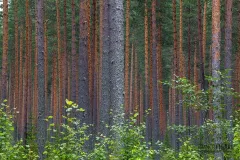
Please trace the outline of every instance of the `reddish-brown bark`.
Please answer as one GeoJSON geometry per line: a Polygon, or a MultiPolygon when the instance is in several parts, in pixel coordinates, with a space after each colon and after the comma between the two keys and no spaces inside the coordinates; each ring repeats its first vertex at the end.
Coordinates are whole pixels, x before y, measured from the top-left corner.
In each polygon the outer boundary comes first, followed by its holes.
{"type": "Polygon", "coordinates": [[[130,18],[130,0],[127,0],[126,3],[126,34],[125,51],[125,84],[124,82],[125,86],[124,98],[125,100],[125,114],[128,115],[129,113],[129,40],[130,28],[129,24],[130,18]]]}

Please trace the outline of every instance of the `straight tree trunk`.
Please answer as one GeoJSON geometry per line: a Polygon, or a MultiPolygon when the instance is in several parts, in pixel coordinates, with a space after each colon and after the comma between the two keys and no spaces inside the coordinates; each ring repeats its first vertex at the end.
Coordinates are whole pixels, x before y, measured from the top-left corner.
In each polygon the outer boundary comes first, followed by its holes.
{"type": "Polygon", "coordinates": [[[157,52],[157,67],[158,75],[157,73],[158,79],[158,94],[159,104],[158,102],[159,108],[159,114],[160,118],[159,122],[160,134],[160,140],[163,140],[165,136],[167,127],[166,124],[167,126],[166,120],[167,122],[166,114],[166,110],[164,105],[163,94],[163,86],[161,82],[163,79],[162,74],[163,70],[162,67],[163,67],[162,60],[162,42],[161,29],[161,25],[158,30],[158,35],[157,52]]]}
{"type": "Polygon", "coordinates": [[[84,123],[91,123],[91,119],[90,114],[91,109],[89,105],[89,90],[90,92],[89,85],[89,74],[90,68],[87,66],[91,65],[89,63],[89,59],[88,61],[90,53],[89,48],[89,42],[90,38],[89,29],[90,29],[89,16],[90,12],[89,11],[89,5],[87,0],[81,0],[80,3],[80,10],[79,15],[80,19],[79,23],[80,27],[79,52],[80,61],[79,62],[79,74],[82,76],[79,76],[79,98],[78,103],[79,101],[79,106],[83,108],[85,111],[83,115],[82,113],[76,116],[83,121],[82,122],[84,123]]]}
{"type": "Polygon", "coordinates": [[[77,87],[76,85],[77,81],[76,83],[77,77],[76,79],[77,69],[77,64],[76,57],[77,59],[76,50],[76,30],[75,13],[75,0],[72,0],[71,6],[72,12],[72,31],[71,48],[72,65],[71,69],[72,67],[71,81],[72,79],[71,84],[71,97],[73,101],[76,101],[76,95],[79,94],[75,91],[77,90],[76,87],[77,87]]]}
{"type": "Polygon", "coordinates": [[[67,41],[67,0],[64,0],[64,23],[63,44],[63,61],[62,65],[63,75],[63,94],[62,92],[63,98],[63,107],[65,103],[65,99],[67,98],[67,76],[69,73],[67,71],[69,66],[67,64],[68,59],[67,58],[67,44],[68,46],[67,41]]]}
{"type": "Polygon", "coordinates": [[[44,37],[44,73],[45,77],[43,78],[45,78],[44,83],[46,84],[44,84],[45,100],[45,112],[46,116],[49,116],[50,115],[48,105],[48,42],[47,27],[47,22],[45,19],[44,26],[44,34],[45,32],[44,37]]]}
{"type": "MultiPolygon", "coordinates": [[[[152,3],[152,47],[152,74],[153,92],[153,108],[152,112],[153,116],[152,118],[153,122],[152,124],[153,129],[152,134],[152,140],[153,144],[157,142],[158,141],[160,137],[159,120],[159,112],[158,97],[157,72],[157,37],[158,33],[156,23],[156,0],[153,0],[152,3]]],[[[153,145],[156,147],[158,146],[153,145]]]]}
{"type": "MultiPolygon", "coordinates": [[[[172,1],[173,9],[173,30],[174,50],[174,61],[173,76],[173,80],[176,80],[176,75],[179,75],[179,65],[178,60],[180,57],[179,58],[178,48],[177,33],[177,29],[176,12],[176,0],[174,0],[172,1]]],[[[177,93],[175,88],[172,92],[173,102],[173,107],[174,119],[173,123],[176,125],[179,125],[179,106],[176,102],[178,98],[176,97],[180,97],[175,93],[177,93]]],[[[174,148],[178,150],[180,145],[179,142],[178,138],[179,134],[174,131],[176,133],[173,133],[173,144],[174,148]]],[[[173,84],[174,86],[176,85],[174,84],[173,84]]]]}
{"type": "Polygon", "coordinates": [[[9,40],[8,33],[8,0],[3,0],[3,46],[2,61],[2,65],[1,88],[1,102],[5,99],[7,98],[7,65],[8,49],[8,38],[9,40]]]}
{"type": "MultiPolygon", "coordinates": [[[[144,48],[145,52],[144,58],[145,68],[145,90],[144,105],[144,109],[147,110],[149,109],[149,76],[149,72],[148,55],[149,57],[148,48],[149,50],[148,45],[148,5],[147,7],[148,0],[145,0],[144,6],[145,8],[144,14],[145,12],[144,19],[144,37],[145,45],[144,43],[145,49],[144,48]]],[[[146,129],[146,141],[149,142],[150,140],[151,135],[150,128],[149,116],[147,116],[146,129]]]]}
{"type": "Polygon", "coordinates": [[[24,138],[23,136],[24,143],[26,143],[27,135],[27,130],[28,114],[28,110],[29,108],[28,103],[29,91],[28,93],[29,83],[29,58],[29,40],[30,36],[29,31],[29,0],[26,0],[25,4],[26,8],[26,26],[26,41],[25,48],[26,46],[25,55],[25,78],[24,95],[24,123],[23,121],[24,125],[23,131],[24,133],[24,138]]]}
{"type": "MultiPolygon", "coordinates": [[[[214,87],[213,90],[213,97],[214,117],[214,122],[217,124],[215,125],[219,125],[221,117],[220,98],[220,82],[218,81],[220,76],[218,72],[220,71],[220,37],[221,33],[220,24],[220,0],[212,0],[212,75],[214,79],[218,79],[218,80],[212,82],[214,87]]],[[[222,144],[222,135],[221,128],[216,126],[214,138],[215,144],[215,159],[218,159],[223,160],[223,153],[221,148],[222,144]]]]}
{"type": "Polygon", "coordinates": [[[37,45],[38,43],[37,30],[38,32],[37,26],[38,28],[37,23],[37,8],[36,10],[36,14],[35,29],[35,48],[34,63],[34,89],[33,108],[34,106],[33,113],[33,118],[35,126],[37,123],[38,107],[38,89],[37,91],[38,85],[38,49],[37,45]]]}
{"type": "Polygon", "coordinates": [[[38,117],[37,134],[38,152],[40,157],[38,158],[41,160],[43,159],[43,155],[45,139],[46,138],[45,133],[45,102],[44,85],[45,81],[44,83],[44,33],[43,16],[43,12],[44,6],[43,4],[44,0],[38,0],[37,3],[37,23],[38,33],[37,35],[38,39],[37,43],[38,51],[38,89],[37,87],[38,95],[38,117]]]}
{"type": "MultiPolygon", "coordinates": [[[[120,115],[124,113],[124,108],[122,107],[124,104],[124,50],[124,13],[123,0],[110,0],[109,3],[110,6],[109,10],[109,14],[110,38],[110,51],[109,56],[111,64],[110,65],[110,82],[111,80],[110,87],[111,89],[110,94],[110,98],[113,114],[114,115],[120,115]]],[[[119,124],[123,123],[123,118],[120,116],[115,119],[113,119],[113,124],[119,124]]],[[[116,140],[117,140],[121,139],[118,133],[114,133],[114,136],[116,140]]],[[[122,147],[121,145],[118,147],[122,147]]]]}
{"type": "Polygon", "coordinates": [[[138,57],[137,52],[138,51],[134,50],[134,58],[135,56],[134,61],[134,101],[133,105],[134,103],[133,110],[134,108],[133,112],[134,111],[133,113],[138,112],[138,57]]]}
{"type": "MultiPolygon", "coordinates": [[[[228,78],[226,79],[226,83],[228,88],[232,88],[232,49],[232,7],[233,1],[231,0],[226,0],[225,3],[226,8],[225,13],[225,56],[224,61],[225,69],[227,70],[227,74],[228,78]]],[[[233,136],[231,133],[232,127],[232,102],[233,100],[231,95],[227,95],[224,100],[226,107],[226,119],[230,121],[230,126],[228,134],[228,139],[230,146],[232,146],[233,136]]]]}
{"type": "Polygon", "coordinates": [[[18,123],[20,136],[21,138],[23,137],[22,130],[23,132],[22,128],[22,124],[23,112],[22,113],[23,107],[23,36],[22,29],[21,27],[20,38],[20,45],[19,58],[20,56],[19,61],[19,113],[20,111],[19,117],[19,121],[18,119],[19,125],[18,123]]]}
{"type": "Polygon", "coordinates": [[[202,45],[203,47],[202,46],[203,58],[203,62],[205,65],[206,53],[206,42],[207,34],[206,36],[207,28],[207,0],[204,0],[204,6],[203,21],[203,36],[202,40],[203,38],[202,43],[203,43],[202,45]]]}
{"type": "Polygon", "coordinates": [[[14,24],[15,40],[14,38],[15,45],[14,43],[15,51],[14,49],[15,53],[15,78],[14,95],[14,108],[16,108],[14,115],[16,118],[14,119],[17,125],[16,126],[16,132],[18,132],[18,128],[19,126],[17,122],[18,122],[18,116],[19,116],[16,111],[18,111],[20,106],[19,105],[19,48],[18,50],[19,44],[18,40],[19,42],[18,22],[18,0],[15,0],[14,3],[14,24]]]}
{"type": "MultiPolygon", "coordinates": [[[[202,27],[202,13],[201,0],[198,0],[198,34],[199,50],[199,67],[200,73],[199,71],[200,75],[199,73],[200,87],[201,89],[205,89],[205,78],[204,63],[203,46],[203,37],[202,30],[203,32],[202,27]]],[[[204,111],[201,111],[200,118],[200,124],[202,125],[204,122],[206,117],[203,115],[205,115],[204,111]]]]}
{"type": "Polygon", "coordinates": [[[62,50],[61,43],[61,35],[60,24],[61,26],[60,17],[60,11],[59,0],[56,0],[56,6],[57,14],[56,12],[57,24],[57,47],[58,63],[58,90],[59,96],[58,105],[57,122],[57,123],[61,124],[62,122],[62,111],[64,106],[63,105],[63,73],[62,68],[63,70],[62,57],[62,53],[61,48],[62,50]]]}
{"type": "Polygon", "coordinates": [[[133,112],[133,101],[134,103],[133,98],[133,76],[134,72],[133,74],[134,62],[134,46],[132,43],[131,61],[130,64],[130,87],[129,100],[130,98],[129,105],[129,114],[132,114],[133,112]]]}
{"type": "Polygon", "coordinates": [[[125,89],[124,94],[124,95],[125,105],[124,103],[126,117],[128,117],[129,111],[129,45],[130,47],[129,42],[130,26],[130,0],[127,0],[126,3],[126,34],[125,51],[125,76],[124,91],[125,89]]]}
{"type": "Polygon", "coordinates": [[[100,61],[100,89],[100,124],[101,122],[100,128],[100,132],[107,136],[108,136],[109,132],[109,129],[104,126],[106,125],[110,125],[110,114],[109,116],[110,110],[110,84],[110,53],[109,55],[110,49],[110,27],[109,23],[110,19],[110,13],[109,15],[110,10],[109,5],[109,0],[103,0],[105,1],[101,2],[100,9],[101,13],[100,14],[100,61]]]}

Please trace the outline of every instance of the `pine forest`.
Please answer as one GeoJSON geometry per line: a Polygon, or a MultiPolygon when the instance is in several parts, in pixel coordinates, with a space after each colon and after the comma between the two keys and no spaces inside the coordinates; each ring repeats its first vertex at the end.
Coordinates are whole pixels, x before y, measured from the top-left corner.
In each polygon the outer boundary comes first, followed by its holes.
{"type": "Polygon", "coordinates": [[[240,160],[240,0],[0,0],[0,160],[240,160]]]}

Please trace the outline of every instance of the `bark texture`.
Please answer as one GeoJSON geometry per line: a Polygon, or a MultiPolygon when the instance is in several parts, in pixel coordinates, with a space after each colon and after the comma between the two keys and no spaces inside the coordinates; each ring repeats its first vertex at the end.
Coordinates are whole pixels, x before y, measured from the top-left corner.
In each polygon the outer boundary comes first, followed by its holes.
{"type": "MultiPolygon", "coordinates": [[[[214,88],[213,89],[213,96],[214,116],[214,122],[218,124],[219,123],[220,123],[221,116],[220,99],[220,84],[219,80],[220,76],[218,72],[220,71],[220,37],[221,33],[220,26],[220,13],[221,15],[220,8],[220,0],[212,0],[212,75],[214,79],[216,79],[213,83],[214,88]]],[[[222,143],[222,139],[221,137],[222,135],[221,128],[216,126],[214,139],[215,143],[215,159],[224,159],[223,157],[223,153],[221,148],[222,143]]]]}
{"type": "Polygon", "coordinates": [[[37,138],[39,157],[40,155],[39,159],[43,160],[43,155],[45,139],[45,100],[44,87],[41,86],[44,86],[44,33],[43,14],[43,10],[44,6],[43,4],[44,0],[38,0],[37,3],[37,20],[38,30],[37,35],[38,39],[37,43],[38,51],[38,90],[37,88],[38,94],[38,117],[37,134],[37,138]]]}

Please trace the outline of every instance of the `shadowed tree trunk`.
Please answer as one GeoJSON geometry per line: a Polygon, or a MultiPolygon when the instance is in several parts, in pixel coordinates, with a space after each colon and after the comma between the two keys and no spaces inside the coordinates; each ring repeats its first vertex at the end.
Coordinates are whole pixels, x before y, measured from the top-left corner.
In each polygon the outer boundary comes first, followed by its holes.
{"type": "MultiPolygon", "coordinates": [[[[226,10],[225,11],[225,56],[224,60],[225,69],[229,70],[227,72],[228,79],[227,77],[226,81],[227,85],[228,88],[232,88],[232,49],[232,7],[233,1],[231,0],[226,0],[225,3],[226,10]]],[[[233,125],[232,122],[232,100],[233,100],[231,95],[229,95],[225,97],[224,102],[225,100],[226,110],[226,119],[229,120],[230,120],[230,125],[231,125],[228,132],[228,140],[230,145],[232,146],[233,136],[231,133],[232,125],[233,125]]]]}
{"type": "MultiPolygon", "coordinates": [[[[201,0],[198,0],[198,34],[199,50],[199,71],[200,69],[199,75],[200,87],[201,89],[205,89],[205,80],[204,63],[203,46],[203,35],[202,30],[203,32],[202,27],[202,13],[201,0]]],[[[205,115],[204,111],[201,111],[200,118],[200,124],[202,125],[204,123],[204,119],[207,118],[203,115],[205,115]]]]}
{"type": "Polygon", "coordinates": [[[162,44],[161,29],[161,25],[158,30],[158,34],[157,57],[158,81],[158,94],[159,104],[158,102],[159,108],[159,114],[160,118],[159,122],[160,128],[160,139],[163,140],[166,133],[167,125],[166,110],[164,105],[163,94],[163,84],[161,82],[163,81],[162,72],[163,72],[162,67],[163,67],[162,60],[162,44]]]}
{"type": "Polygon", "coordinates": [[[14,108],[16,108],[16,110],[14,111],[14,115],[15,119],[14,120],[17,125],[16,126],[16,137],[18,140],[18,130],[19,126],[18,123],[18,119],[19,115],[15,112],[17,111],[18,111],[20,106],[19,105],[19,50],[18,48],[19,46],[18,40],[19,41],[18,35],[19,37],[18,26],[18,0],[14,0],[14,27],[15,37],[14,42],[15,42],[14,46],[15,56],[15,67],[16,65],[15,72],[15,78],[14,95],[15,99],[14,100],[14,108]]]}
{"type": "Polygon", "coordinates": [[[3,46],[2,61],[2,65],[1,88],[1,102],[5,99],[7,98],[7,66],[8,44],[8,0],[3,0],[3,46]]]}
{"type": "Polygon", "coordinates": [[[133,111],[133,75],[134,61],[134,46],[132,43],[131,61],[130,64],[130,84],[129,99],[130,99],[129,102],[129,113],[130,115],[133,111]]]}
{"type": "MultiPolygon", "coordinates": [[[[173,37],[174,45],[173,43],[174,51],[174,57],[173,76],[173,80],[176,80],[176,75],[179,75],[179,65],[178,61],[180,57],[179,58],[178,48],[177,33],[177,29],[176,12],[176,0],[173,0],[172,2],[173,12],[173,37]]],[[[178,98],[177,98],[178,96],[176,90],[177,89],[173,89],[172,96],[174,100],[173,105],[174,121],[172,122],[176,125],[179,125],[179,105],[176,103],[178,98]]],[[[173,134],[173,147],[177,149],[179,149],[179,142],[178,138],[179,136],[177,132],[176,132],[174,133],[173,134]]],[[[174,86],[176,85],[174,84],[173,84],[174,86]]]]}
{"type": "Polygon", "coordinates": [[[44,6],[43,4],[44,0],[38,0],[37,3],[37,26],[38,30],[37,35],[38,39],[37,43],[38,51],[38,89],[37,87],[38,95],[38,117],[37,134],[38,152],[40,157],[38,158],[41,160],[43,159],[43,155],[45,139],[45,103],[44,84],[44,32],[43,27],[44,29],[43,20],[43,10],[44,6]]]}
{"type": "Polygon", "coordinates": [[[90,26],[89,22],[89,18],[88,18],[90,13],[88,8],[89,2],[86,0],[81,0],[80,3],[80,10],[79,15],[80,19],[79,23],[80,27],[79,52],[79,76],[79,97],[78,103],[79,101],[79,106],[85,110],[85,112],[78,115],[77,116],[78,118],[82,120],[83,123],[91,123],[90,111],[91,109],[89,105],[89,78],[88,78],[90,73],[87,72],[89,71],[88,64],[89,53],[89,41],[90,37],[89,30],[90,26]]]}
{"type": "Polygon", "coordinates": [[[205,65],[206,53],[206,42],[207,34],[206,36],[207,30],[207,0],[204,0],[204,6],[203,21],[203,35],[202,40],[203,38],[202,42],[203,44],[201,45],[203,45],[202,49],[203,55],[203,62],[205,65]]]}
{"type": "Polygon", "coordinates": [[[77,84],[76,79],[77,81],[76,77],[77,71],[76,52],[76,30],[75,13],[75,0],[73,0],[71,1],[72,17],[72,31],[71,48],[72,65],[71,69],[72,67],[71,74],[72,72],[71,77],[72,78],[71,85],[71,97],[73,101],[76,101],[76,82],[77,84]]]}
{"type": "MultiPolygon", "coordinates": [[[[153,90],[153,105],[152,116],[153,114],[152,121],[153,128],[152,133],[152,143],[154,144],[159,140],[160,136],[159,123],[159,114],[158,95],[157,78],[157,36],[158,34],[156,24],[156,0],[153,0],[152,3],[152,47],[152,72],[153,90]]],[[[154,146],[156,147],[155,144],[154,146]]]]}

